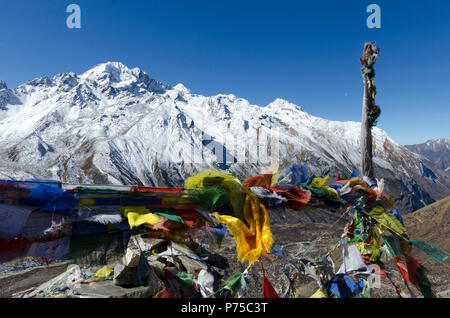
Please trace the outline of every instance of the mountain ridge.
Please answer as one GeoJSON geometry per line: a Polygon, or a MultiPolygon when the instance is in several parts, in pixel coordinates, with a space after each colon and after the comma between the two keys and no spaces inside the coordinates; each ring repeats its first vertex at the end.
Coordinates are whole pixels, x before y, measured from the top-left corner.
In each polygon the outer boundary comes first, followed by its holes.
{"type": "Polygon", "coordinates": [[[413,152],[423,156],[434,163],[440,168],[446,172],[450,167],[450,140],[447,138],[440,138],[436,139],[429,140],[422,144],[406,145],[409,150],[413,152]]]}
{"type": "MultiPolygon", "coordinates": [[[[120,62],[107,62],[93,67],[80,75],[71,72],[57,74],[51,78],[45,77],[33,79],[13,89],[0,88],[0,137],[3,147],[0,151],[0,178],[14,179],[33,178],[57,179],[69,183],[135,184],[155,186],[181,186],[185,178],[211,167],[227,168],[243,179],[254,176],[266,170],[291,164],[305,162],[317,176],[353,171],[359,167],[359,141],[360,123],[331,121],[310,115],[299,106],[280,98],[262,107],[231,94],[207,96],[192,93],[181,83],[173,86],[157,81],[138,68],[130,69],[120,62]]],[[[373,127],[375,175],[386,180],[386,192],[396,198],[399,207],[406,207],[405,211],[413,211],[450,194],[450,178],[434,164],[393,141],[383,130],[373,127]]]]}

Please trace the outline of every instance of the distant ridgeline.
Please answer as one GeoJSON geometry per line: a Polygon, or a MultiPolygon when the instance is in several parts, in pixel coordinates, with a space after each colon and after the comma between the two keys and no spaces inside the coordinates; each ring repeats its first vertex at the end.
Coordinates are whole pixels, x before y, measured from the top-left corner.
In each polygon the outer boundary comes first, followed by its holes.
{"type": "MultiPolygon", "coordinates": [[[[374,183],[354,172],[349,177],[337,175],[335,181],[327,183],[328,177],[322,178],[312,175],[306,166],[292,165],[281,171],[260,175],[242,182],[234,175],[224,171],[209,170],[187,179],[183,188],[160,188],[136,186],[88,185],[71,185],[53,181],[41,180],[16,181],[6,180],[0,181],[0,263],[9,262],[27,257],[41,258],[49,262],[56,259],[67,259],[78,263],[105,264],[124,255],[130,238],[137,236],[175,240],[192,240],[196,237],[193,233],[206,232],[220,240],[228,231],[235,239],[238,260],[251,266],[262,256],[270,253],[285,257],[281,249],[273,242],[269,216],[266,209],[287,208],[298,211],[305,209],[324,208],[350,218],[343,234],[327,254],[311,258],[286,259],[302,274],[315,278],[321,287],[312,297],[370,297],[371,283],[376,275],[388,275],[380,259],[383,252],[392,257],[406,283],[414,284],[427,297],[434,297],[431,286],[425,275],[420,261],[411,256],[411,251],[414,246],[443,264],[449,255],[437,246],[420,241],[409,240],[400,215],[395,210],[391,211],[394,199],[383,194],[383,185],[374,183]],[[342,247],[344,262],[338,272],[334,272],[330,253],[342,247]]],[[[242,288],[246,286],[246,272],[236,274],[224,283],[227,288],[242,288]]],[[[286,297],[290,295],[277,295],[264,275],[264,297],[286,297]]],[[[217,291],[209,297],[220,297],[217,291]]]]}

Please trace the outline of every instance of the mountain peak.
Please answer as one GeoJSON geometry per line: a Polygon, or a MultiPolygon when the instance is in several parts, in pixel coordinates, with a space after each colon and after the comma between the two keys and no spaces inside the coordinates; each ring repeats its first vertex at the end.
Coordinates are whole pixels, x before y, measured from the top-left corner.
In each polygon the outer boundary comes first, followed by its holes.
{"type": "Polygon", "coordinates": [[[440,138],[438,139],[430,140],[425,143],[429,144],[445,144],[450,142],[450,140],[446,138],[440,138]]]}
{"type": "Polygon", "coordinates": [[[302,110],[301,106],[299,106],[290,102],[286,100],[281,98],[277,98],[271,103],[265,107],[278,109],[285,108],[293,108],[298,110],[302,110]]]}
{"type": "Polygon", "coordinates": [[[79,76],[83,80],[90,80],[96,82],[102,86],[112,86],[116,88],[122,88],[138,86],[142,85],[148,89],[155,92],[162,92],[168,89],[172,89],[170,85],[154,80],[144,71],[137,67],[132,69],[120,62],[105,62],[107,63],[98,64],[81,75],[79,76]]]}
{"type": "Polygon", "coordinates": [[[105,78],[105,74],[107,76],[115,82],[118,82],[129,79],[130,77],[139,73],[141,69],[137,69],[130,70],[127,66],[120,62],[108,62],[104,63],[98,64],[92,68],[87,71],[80,76],[81,78],[85,79],[87,78],[96,80],[105,78]]]}
{"type": "Polygon", "coordinates": [[[427,141],[420,144],[416,144],[406,145],[406,147],[426,147],[445,146],[449,146],[450,144],[450,140],[447,138],[436,138],[438,139],[433,139],[427,140],[427,141]]]}
{"type": "Polygon", "coordinates": [[[174,90],[179,91],[185,93],[190,93],[190,90],[185,87],[182,83],[179,83],[173,87],[174,90]]]}
{"type": "Polygon", "coordinates": [[[7,89],[7,86],[5,82],[1,80],[0,81],[0,89],[7,89]]]}

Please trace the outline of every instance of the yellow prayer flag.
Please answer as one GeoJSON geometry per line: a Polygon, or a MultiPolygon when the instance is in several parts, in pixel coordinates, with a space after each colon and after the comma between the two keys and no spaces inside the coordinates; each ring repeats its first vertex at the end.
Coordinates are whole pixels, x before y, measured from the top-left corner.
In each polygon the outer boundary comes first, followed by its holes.
{"type": "Polygon", "coordinates": [[[260,204],[258,198],[253,194],[248,194],[245,201],[244,210],[244,216],[248,226],[239,219],[232,216],[220,215],[214,212],[214,216],[217,218],[218,222],[225,224],[227,228],[236,240],[238,257],[238,260],[242,262],[247,261],[251,264],[258,260],[261,255],[265,255],[270,252],[273,243],[272,234],[270,228],[270,219],[264,205],[260,204]]]}
{"type": "Polygon", "coordinates": [[[327,298],[326,296],[321,289],[318,289],[313,295],[308,298],[327,298]]]}
{"type": "Polygon", "coordinates": [[[119,209],[122,214],[127,218],[130,228],[134,228],[144,224],[153,225],[161,221],[162,218],[157,215],[153,213],[147,208],[143,207],[136,206],[136,207],[131,206],[129,207],[120,207],[119,209]]]}
{"type": "Polygon", "coordinates": [[[326,178],[314,178],[310,185],[311,187],[316,188],[321,188],[326,182],[328,178],[328,176],[324,177],[326,178]]]}
{"type": "Polygon", "coordinates": [[[382,206],[378,205],[367,214],[377,221],[385,226],[398,235],[401,236],[406,233],[406,230],[398,220],[397,218],[385,210],[382,206]]]}
{"type": "Polygon", "coordinates": [[[358,242],[354,244],[356,245],[356,246],[361,255],[369,255],[373,253],[372,247],[371,245],[364,242],[358,242]]]}
{"type": "Polygon", "coordinates": [[[320,189],[324,190],[326,193],[327,197],[328,197],[335,200],[340,200],[341,198],[336,190],[336,189],[326,186],[322,186],[320,189]]]}
{"type": "Polygon", "coordinates": [[[186,180],[184,188],[187,189],[202,188],[206,188],[214,186],[218,186],[226,191],[230,199],[230,203],[232,207],[234,215],[239,218],[243,220],[243,214],[242,207],[243,207],[246,194],[240,189],[242,185],[243,186],[239,179],[229,173],[225,171],[220,171],[208,170],[196,175],[191,177],[186,180]]]}
{"type": "Polygon", "coordinates": [[[88,198],[82,198],[80,199],[79,200],[79,204],[77,205],[82,206],[95,206],[96,204],[94,199],[88,198]]]}
{"type": "Polygon", "coordinates": [[[352,178],[341,188],[344,189],[348,187],[352,187],[356,185],[363,184],[363,181],[359,178],[356,177],[352,178]]]}
{"type": "Polygon", "coordinates": [[[111,276],[113,274],[114,270],[107,266],[105,266],[99,270],[95,273],[94,277],[101,278],[105,278],[111,276]]]}

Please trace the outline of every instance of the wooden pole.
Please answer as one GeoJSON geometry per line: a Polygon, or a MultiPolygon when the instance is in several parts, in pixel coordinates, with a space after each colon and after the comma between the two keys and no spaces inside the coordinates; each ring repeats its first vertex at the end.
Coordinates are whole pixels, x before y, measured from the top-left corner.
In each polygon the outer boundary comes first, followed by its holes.
{"type": "Polygon", "coordinates": [[[361,138],[361,167],[362,175],[368,177],[372,179],[374,176],[373,162],[372,143],[372,135],[371,126],[368,119],[369,105],[371,105],[370,88],[370,81],[367,75],[363,75],[364,91],[362,110],[361,138]]]}
{"type": "Polygon", "coordinates": [[[373,66],[376,62],[376,60],[379,56],[379,50],[375,43],[370,43],[368,42],[364,44],[363,56],[360,60],[364,67],[361,69],[364,87],[364,91],[362,109],[361,136],[360,142],[361,146],[361,169],[362,175],[372,179],[374,178],[372,143],[372,132],[371,130],[380,112],[379,107],[375,105],[376,88],[374,82],[375,73],[373,66]]]}

